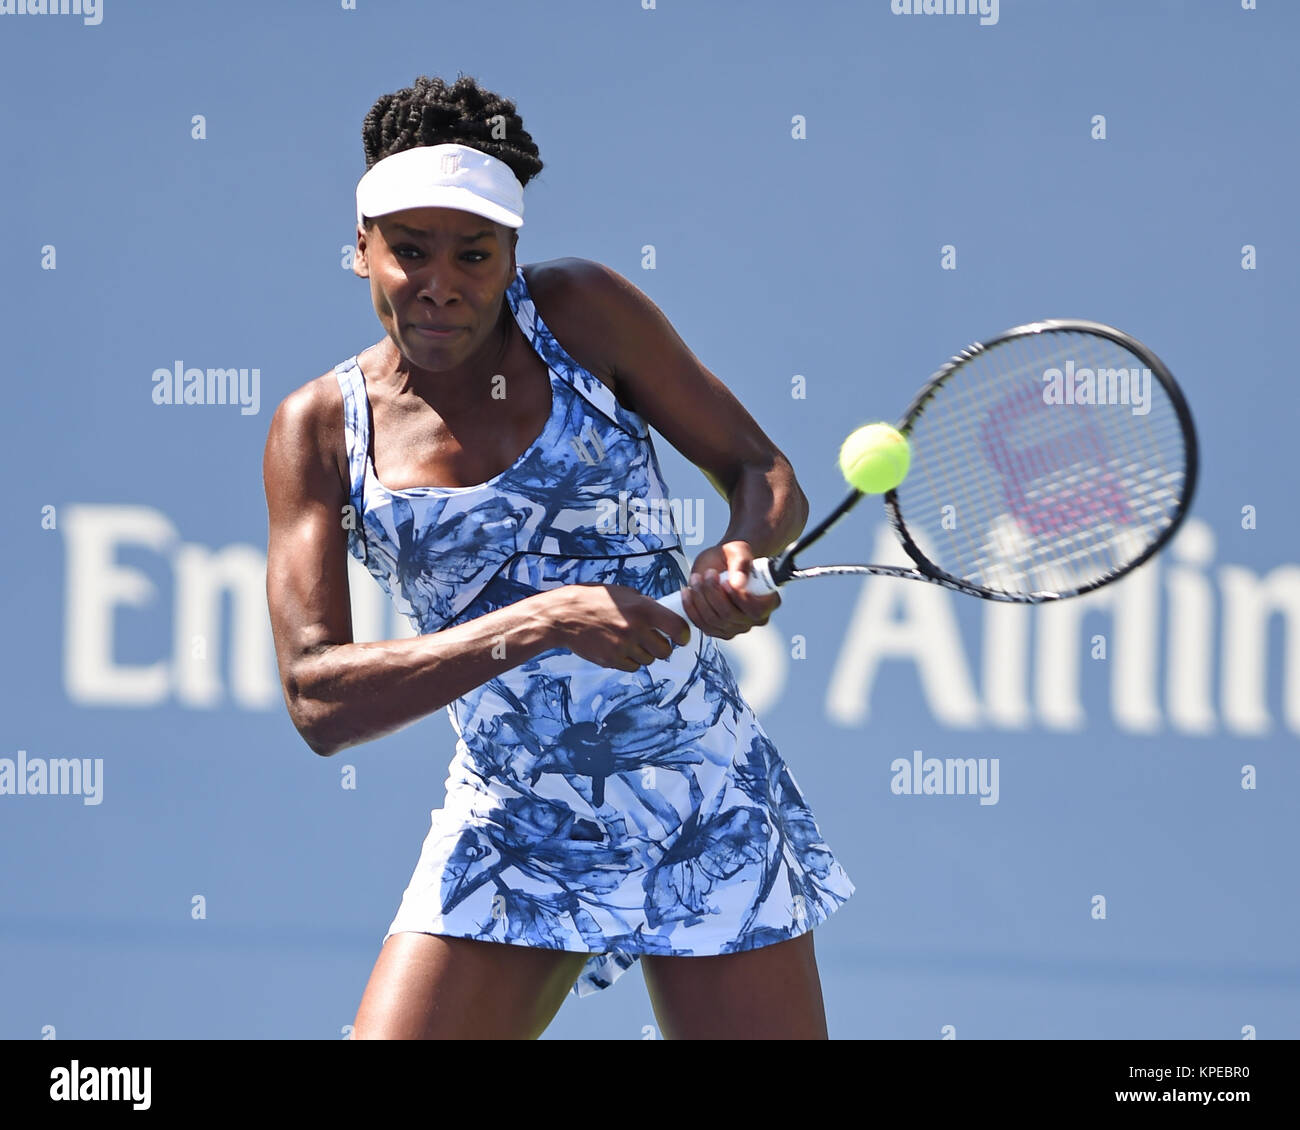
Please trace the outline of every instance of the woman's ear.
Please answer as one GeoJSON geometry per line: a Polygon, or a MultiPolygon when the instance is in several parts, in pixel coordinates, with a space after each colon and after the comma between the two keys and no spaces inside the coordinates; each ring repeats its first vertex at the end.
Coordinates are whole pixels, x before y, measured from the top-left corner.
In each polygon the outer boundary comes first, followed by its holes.
{"type": "Polygon", "coordinates": [[[357,224],[356,250],[353,260],[353,271],[358,277],[365,278],[369,277],[368,261],[366,256],[367,236],[364,226],[357,224]]]}

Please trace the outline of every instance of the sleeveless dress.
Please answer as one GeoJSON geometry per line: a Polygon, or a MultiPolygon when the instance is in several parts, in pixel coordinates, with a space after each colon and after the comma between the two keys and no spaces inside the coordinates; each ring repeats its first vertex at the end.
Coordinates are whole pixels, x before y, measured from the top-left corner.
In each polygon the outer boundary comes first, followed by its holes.
{"type": "MultiPolygon", "coordinates": [[[[563,648],[550,649],[475,688],[446,707],[457,737],[442,808],[434,810],[420,857],[385,938],[406,931],[590,953],[571,991],[580,997],[608,986],[642,955],[714,955],[742,951],[792,938],[820,924],[853,893],[854,886],[825,842],[799,788],[743,697],[716,641],[692,626],[692,642],[632,674],[598,666],[563,648]]],[[[506,296],[519,327],[548,367],[553,406],[541,434],[510,468],[479,486],[386,489],[374,475],[366,384],[355,355],[334,369],[343,395],[354,523],[347,546],[423,635],[490,613],[540,591],[579,582],[627,585],[658,599],[685,586],[688,567],[647,424],[564,351],[538,316],[520,268],[506,296]]]]}

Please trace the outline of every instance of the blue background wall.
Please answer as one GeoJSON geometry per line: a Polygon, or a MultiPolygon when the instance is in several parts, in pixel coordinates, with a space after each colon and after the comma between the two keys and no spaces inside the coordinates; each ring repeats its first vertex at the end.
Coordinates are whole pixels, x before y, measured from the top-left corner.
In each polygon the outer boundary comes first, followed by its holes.
{"type": "MultiPolygon", "coordinates": [[[[1117,324],[1153,346],[1181,381],[1200,424],[1204,480],[1185,534],[1161,559],[1092,604],[1027,612],[1026,678],[999,697],[988,606],[929,587],[885,580],[795,586],[769,627],[729,647],[746,689],[859,890],[816,936],[832,1036],[913,1038],[1223,1038],[1300,1036],[1295,814],[1300,703],[1300,547],[1294,499],[1297,118],[1300,9],[1281,0],[1006,0],[990,16],[893,14],[889,0],[814,3],[567,0],[433,4],[409,0],[104,3],[99,24],[71,16],[0,15],[0,136],[9,237],[0,276],[9,503],[1,757],[101,759],[101,797],[0,795],[0,1037],[342,1037],[441,795],[454,738],[445,714],[327,760],[314,756],[291,727],[275,680],[262,577],[266,524],[260,461],[271,414],[284,395],[381,337],[365,285],[347,269],[363,116],[376,97],[426,75],[467,73],[515,100],[547,166],[528,189],[520,262],[575,255],[604,262],[639,285],[791,458],[816,512],[841,496],[833,450],[852,423],[899,416],[923,378],[965,344],[1038,317],[1084,317],[1117,324]],[[999,760],[999,801],[892,793],[890,762],[913,753],[999,760]],[[152,373],[177,364],[257,369],[258,407],[154,405],[152,373]],[[956,642],[919,629],[950,618],[956,642]]],[[[639,973],[595,997],[566,1002],[547,1037],[646,1038],[657,1030],[639,973]]],[[[704,545],[723,532],[727,510],[697,470],[659,440],[672,493],[702,503],[704,545]]],[[[890,545],[875,517],[836,530],[835,557],[869,558],[890,545]]],[[[357,624],[374,639],[398,633],[372,582],[356,577],[357,624]]]]}

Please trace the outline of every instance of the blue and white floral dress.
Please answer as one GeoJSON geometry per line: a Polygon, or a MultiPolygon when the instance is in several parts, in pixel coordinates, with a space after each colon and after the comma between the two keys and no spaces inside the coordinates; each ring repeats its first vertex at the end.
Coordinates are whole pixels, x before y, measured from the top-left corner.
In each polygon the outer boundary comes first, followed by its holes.
{"type": "MultiPolygon", "coordinates": [[[[852,894],[854,886],[824,841],[796,783],[743,697],[715,641],[692,626],[692,643],[633,673],[600,667],[563,648],[550,649],[482,684],[447,706],[457,740],[443,808],[435,809],[422,852],[388,933],[410,931],[591,953],[572,991],[581,996],[608,986],[641,955],[714,955],[746,950],[794,937],[818,925],[852,894]]],[[[649,519],[668,512],[666,490],[647,424],[567,354],[538,316],[520,268],[506,298],[523,333],[549,367],[553,407],[540,436],[507,470],[482,485],[388,490],[376,478],[370,453],[370,414],[364,379],[355,356],[335,367],[344,402],[352,504],[358,517],[348,545],[419,632],[428,634],[504,607],[536,592],[578,582],[626,585],[657,598],[682,588],[688,567],[674,522],[649,519]],[[622,491],[624,521],[615,512],[622,491]]]]}

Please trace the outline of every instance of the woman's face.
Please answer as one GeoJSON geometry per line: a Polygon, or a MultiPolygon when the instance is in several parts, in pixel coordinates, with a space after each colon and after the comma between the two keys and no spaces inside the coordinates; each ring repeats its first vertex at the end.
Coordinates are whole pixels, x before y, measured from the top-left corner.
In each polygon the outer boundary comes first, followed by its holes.
{"type": "Polygon", "coordinates": [[[505,292],[514,279],[517,231],[472,213],[454,209],[429,207],[411,209],[374,218],[369,229],[358,228],[354,273],[369,280],[375,310],[390,339],[415,368],[440,372],[455,368],[494,340],[505,292]]]}

